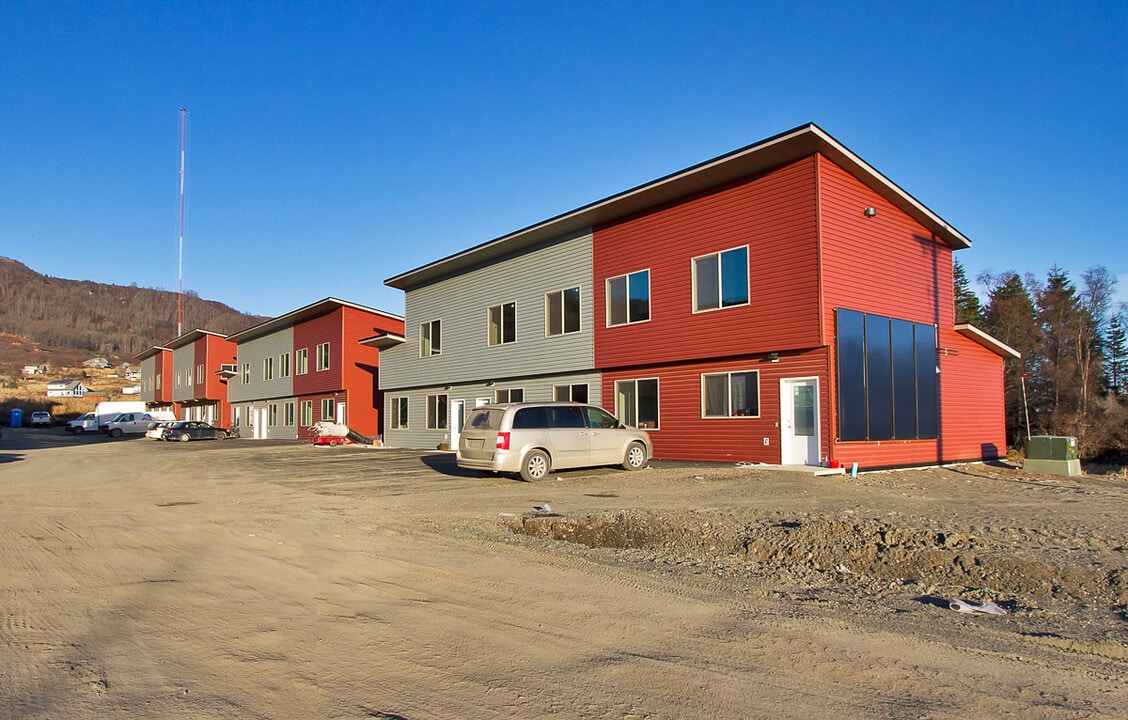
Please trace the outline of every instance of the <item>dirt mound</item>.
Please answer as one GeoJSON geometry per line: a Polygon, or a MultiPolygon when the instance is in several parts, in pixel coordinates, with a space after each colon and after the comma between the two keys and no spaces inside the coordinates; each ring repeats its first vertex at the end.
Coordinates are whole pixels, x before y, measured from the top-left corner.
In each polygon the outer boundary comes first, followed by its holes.
{"type": "Polygon", "coordinates": [[[618,511],[570,517],[556,514],[513,517],[503,524],[507,532],[575,543],[594,548],[647,549],[655,558],[684,562],[687,557],[728,572],[781,571],[826,573],[847,584],[879,586],[908,583],[974,590],[987,588],[993,597],[1059,598],[1111,606],[1128,604],[1128,575],[1123,568],[1110,569],[1031,558],[993,542],[961,532],[936,530],[925,531],[874,519],[841,520],[817,515],[768,514],[751,519],[697,512],[667,514],[644,511],[618,511]]]}

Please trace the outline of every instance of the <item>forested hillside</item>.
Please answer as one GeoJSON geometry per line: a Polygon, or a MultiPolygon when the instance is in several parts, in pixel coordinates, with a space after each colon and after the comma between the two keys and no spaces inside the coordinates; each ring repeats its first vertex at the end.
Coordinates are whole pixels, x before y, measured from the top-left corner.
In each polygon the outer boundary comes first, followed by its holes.
{"type": "MultiPolygon", "coordinates": [[[[0,257],[0,363],[47,363],[58,365],[99,355],[122,362],[146,348],[171,341],[177,334],[177,294],[168,291],[47,277],[14,260],[0,257]]],[[[203,300],[193,293],[186,293],[183,299],[183,330],[202,329],[231,334],[267,319],[241,313],[219,302],[203,300]]]]}

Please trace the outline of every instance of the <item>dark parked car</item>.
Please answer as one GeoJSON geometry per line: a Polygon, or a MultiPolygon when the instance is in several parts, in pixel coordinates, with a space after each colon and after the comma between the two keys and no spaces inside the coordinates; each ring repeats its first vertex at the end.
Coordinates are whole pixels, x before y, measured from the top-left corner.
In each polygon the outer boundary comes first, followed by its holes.
{"type": "Polygon", "coordinates": [[[202,421],[178,421],[165,428],[164,440],[175,440],[185,442],[192,440],[207,439],[224,439],[228,437],[226,429],[214,427],[202,421]]]}

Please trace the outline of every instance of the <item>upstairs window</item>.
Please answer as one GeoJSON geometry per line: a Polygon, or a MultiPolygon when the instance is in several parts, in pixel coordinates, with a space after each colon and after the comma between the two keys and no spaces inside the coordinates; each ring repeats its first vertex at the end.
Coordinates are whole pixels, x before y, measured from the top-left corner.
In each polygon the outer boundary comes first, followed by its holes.
{"type": "Polygon", "coordinates": [[[629,274],[610,278],[606,281],[607,291],[607,323],[611,326],[647,321],[650,317],[650,303],[649,270],[644,270],[629,274]]]}
{"type": "Polygon", "coordinates": [[[242,384],[247,385],[250,383],[250,378],[251,374],[250,367],[250,363],[243,363],[241,373],[241,378],[242,384]]]}
{"type": "Polygon", "coordinates": [[[441,354],[441,320],[434,320],[420,325],[420,357],[436,356],[441,354]]]}
{"type": "Polygon", "coordinates": [[[284,378],[290,377],[291,373],[291,353],[283,353],[279,359],[279,377],[284,378]]]}
{"type": "Polygon", "coordinates": [[[745,246],[693,259],[694,310],[696,312],[745,305],[749,303],[749,279],[748,248],[745,246]]]}
{"type": "Polygon", "coordinates": [[[317,354],[316,359],[316,371],[322,371],[330,369],[330,343],[323,343],[316,346],[316,350],[317,354]]]}
{"type": "Polygon", "coordinates": [[[204,364],[199,364],[196,368],[196,384],[204,384],[205,380],[205,368],[204,364]]]}
{"type": "Polygon", "coordinates": [[[295,351],[295,370],[296,374],[301,375],[308,373],[308,348],[303,348],[295,351]]]}
{"type": "Polygon", "coordinates": [[[274,376],[274,357],[268,357],[263,359],[263,380],[266,381],[272,380],[274,376]]]}
{"type": "Polygon", "coordinates": [[[516,338],[515,323],[515,302],[491,306],[488,311],[488,345],[493,346],[503,344],[514,343],[516,338]]]}
{"type": "Polygon", "coordinates": [[[575,287],[569,289],[548,293],[545,298],[546,337],[579,332],[581,328],[580,323],[580,287],[575,287]]]}

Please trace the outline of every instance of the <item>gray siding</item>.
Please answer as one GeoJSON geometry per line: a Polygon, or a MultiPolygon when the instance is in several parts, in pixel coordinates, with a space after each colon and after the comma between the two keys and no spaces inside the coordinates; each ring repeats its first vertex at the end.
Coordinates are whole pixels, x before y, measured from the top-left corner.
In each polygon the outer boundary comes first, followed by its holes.
{"type": "MultiPolygon", "coordinates": [[[[293,395],[293,335],[292,328],[286,328],[252,340],[238,344],[236,375],[228,381],[228,400],[232,403],[287,397],[293,395]],[[291,376],[286,378],[279,378],[279,357],[285,353],[291,353],[291,376]],[[274,357],[274,380],[263,381],[263,360],[268,357],[274,357]],[[242,370],[244,363],[250,363],[250,382],[245,386],[242,381],[242,370]]],[[[314,358],[310,358],[311,366],[314,358]]]]}
{"type": "Polygon", "coordinates": [[[142,390],[139,398],[146,403],[153,403],[156,397],[155,382],[156,360],[158,356],[147,358],[141,361],[140,370],[142,390]]]}
{"type": "Polygon", "coordinates": [[[535,250],[405,293],[405,344],[380,353],[381,389],[390,393],[396,389],[491,381],[499,383],[524,376],[587,371],[593,367],[592,239],[590,231],[568,237],[535,250]],[[545,337],[545,294],[579,286],[580,290],[581,331],[576,334],[545,337]],[[488,310],[492,305],[516,303],[516,343],[488,346],[488,310]],[[440,320],[442,324],[442,355],[419,357],[421,323],[440,320]]]}
{"type": "Polygon", "coordinates": [[[172,382],[172,398],[174,402],[181,402],[190,400],[194,398],[195,370],[195,348],[193,343],[173,350],[172,377],[165,380],[172,382]],[[178,387],[176,383],[177,377],[182,381],[178,387]],[[186,384],[186,380],[190,380],[192,385],[186,384]]]}
{"type": "MultiPolygon", "coordinates": [[[[448,418],[447,429],[426,429],[427,395],[446,395],[448,399],[448,412],[452,414],[455,401],[462,400],[464,404],[463,418],[478,404],[479,399],[493,402],[496,390],[522,388],[525,402],[553,401],[553,386],[558,385],[588,384],[588,403],[601,406],[601,375],[595,371],[588,372],[533,377],[503,382],[498,381],[491,387],[482,382],[453,385],[449,390],[442,386],[414,389],[403,392],[386,391],[384,413],[384,443],[390,447],[429,449],[437,448],[440,443],[451,441],[450,429],[453,425],[452,418],[448,418]],[[408,397],[408,429],[392,429],[391,398],[408,397]]],[[[380,356],[382,365],[384,353],[380,356]]]]}

